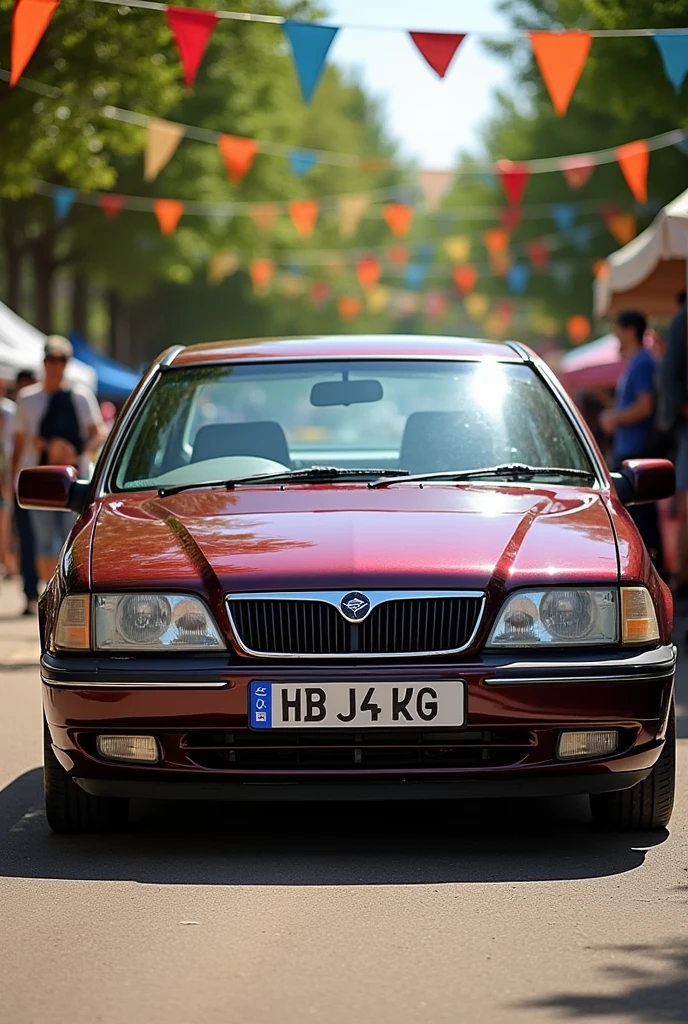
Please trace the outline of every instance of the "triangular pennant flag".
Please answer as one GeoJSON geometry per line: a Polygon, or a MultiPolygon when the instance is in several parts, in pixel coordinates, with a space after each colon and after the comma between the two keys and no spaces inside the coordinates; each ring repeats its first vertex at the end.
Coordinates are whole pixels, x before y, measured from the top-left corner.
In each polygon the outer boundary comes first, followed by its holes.
{"type": "Polygon", "coordinates": [[[526,290],[530,277],[530,268],[524,263],[514,263],[506,275],[506,280],[509,290],[515,294],[521,294],[526,290]]]}
{"type": "Polygon", "coordinates": [[[343,237],[348,238],[353,236],[356,232],[360,222],[367,210],[370,202],[369,198],[364,195],[345,195],[338,200],[338,214],[340,233],[343,237]]]}
{"type": "Polygon", "coordinates": [[[339,315],[342,320],[349,321],[355,319],[361,311],[362,305],[361,300],[357,297],[349,295],[345,295],[340,297],[337,303],[337,307],[339,315]]]}
{"type": "Polygon", "coordinates": [[[256,258],[251,263],[249,267],[249,274],[255,289],[258,290],[266,288],[272,278],[274,271],[274,264],[272,260],[268,258],[256,258]]]}
{"type": "Polygon", "coordinates": [[[418,172],[418,180],[421,192],[425,202],[426,210],[433,211],[438,208],[441,201],[448,191],[454,178],[454,171],[435,171],[427,170],[418,172]]]}
{"type": "Polygon", "coordinates": [[[485,315],[489,307],[489,298],[483,294],[473,293],[466,296],[464,300],[465,307],[470,317],[476,321],[480,321],[485,315]]]}
{"type": "Polygon", "coordinates": [[[582,224],[571,229],[570,234],[571,241],[576,248],[580,250],[587,248],[595,234],[595,226],[591,224],[582,224]]]}
{"type": "Polygon", "coordinates": [[[290,45],[297,74],[305,102],[309,103],[322,74],[328,52],[338,31],[337,27],[328,26],[285,20],[283,29],[290,45]]]}
{"type": "Polygon", "coordinates": [[[371,257],[365,257],[357,261],[356,266],[356,273],[359,283],[363,289],[368,289],[374,287],[379,281],[381,274],[381,267],[378,261],[371,257]]]}
{"type": "Polygon", "coordinates": [[[590,320],[586,317],[581,315],[577,315],[569,318],[567,322],[567,332],[571,341],[575,344],[581,344],[587,340],[591,331],[591,325],[590,320]]]}
{"type": "Polygon", "coordinates": [[[404,237],[408,234],[413,218],[413,211],[411,207],[400,203],[385,205],[383,212],[384,219],[394,235],[397,237],[404,237]]]}
{"type": "Polygon", "coordinates": [[[509,244],[509,232],[502,228],[494,228],[485,232],[483,236],[484,242],[489,254],[493,256],[505,254],[509,244]]]}
{"type": "Polygon", "coordinates": [[[639,203],[647,203],[647,179],[649,167],[649,148],[647,142],[641,140],[621,146],[616,149],[616,156],[627,183],[633,195],[639,203]]]}
{"type": "Polygon", "coordinates": [[[498,173],[507,198],[512,205],[517,205],[521,202],[530,173],[528,165],[524,163],[516,163],[509,160],[499,160],[495,166],[498,173]]]}
{"type": "Polygon", "coordinates": [[[229,252],[220,252],[212,254],[208,266],[208,283],[211,285],[216,285],[220,283],[225,279],[235,273],[238,268],[239,264],[238,258],[235,253],[229,252]]]}
{"type": "Polygon", "coordinates": [[[166,6],[166,18],[175,40],[183,67],[186,87],[190,89],[194,82],[211,36],[217,23],[217,14],[213,11],[196,10],[166,6]]]}
{"type": "Polygon", "coordinates": [[[502,224],[510,231],[515,231],[520,225],[522,218],[522,212],[520,206],[510,206],[500,211],[500,219],[502,224]]]}
{"type": "Polygon", "coordinates": [[[370,290],[367,295],[367,306],[371,313],[378,314],[383,312],[388,308],[391,298],[391,292],[389,288],[379,285],[370,290]]]}
{"type": "Polygon", "coordinates": [[[340,276],[344,269],[344,262],[340,256],[333,255],[325,259],[325,266],[331,277],[336,278],[340,276]]]}
{"type": "Polygon", "coordinates": [[[618,213],[607,218],[607,224],[611,233],[620,245],[624,245],[631,241],[635,236],[637,231],[637,221],[634,213],[618,213]]]}
{"type": "Polygon", "coordinates": [[[125,206],[124,196],[112,194],[101,196],[99,203],[105,215],[108,220],[114,220],[125,206]]]}
{"type": "Polygon", "coordinates": [[[575,206],[571,204],[555,204],[552,208],[552,215],[557,228],[562,232],[568,231],[573,225],[575,217],[575,206]]]}
{"type": "Polygon", "coordinates": [[[409,36],[422,56],[439,77],[444,77],[459,46],[465,38],[465,34],[409,31],[409,36]]]}
{"type": "Polygon", "coordinates": [[[389,262],[396,266],[402,266],[406,264],[410,257],[409,249],[403,246],[392,246],[387,249],[386,255],[389,262]]]}
{"type": "Polygon", "coordinates": [[[310,293],[311,299],[314,305],[320,305],[328,299],[330,294],[330,287],[326,282],[320,281],[314,281],[311,286],[310,293]]]}
{"type": "Polygon", "coordinates": [[[297,231],[301,237],[310,237],[314,230],[319,214],[319,202],[314,199],[305,199],[291,201],[288,207],[290,216],[297,231]]]}
{"type": "Polygon", "coordinates": [[[154,201],[153,205],[153,209],[163,235],[169,235],[173,234],[184,211],[184,203],[178,200],[172,199],[159,199],[154,201]]]}
{"type": "Polygon", "coordinates": [[[546,269],[549,259],[549,250],[543,239],[534,239],[526,245],[526,252],[531,263],[534,269],[541,271],[546,269]]]}
{"type": "Polygon", "coordinates": [[[471,243],[470,239],[464,236],[455,236],[445,240],[443,246],[445,252],[449,258],[454,263],[463,263],[469,258],[471,249],[471,243]]]}
{"type": "Polygon", "coordinates": [[[562,117],[566,112],[572,95],[585,65],[592,41],[592,37],[588,32],[574,31],[566,32],[530,32],[530,38],[535,58],[556,112],[562,117]]]}
{"type": "Polygon", "coordinates": [[[490,265],[494,274],[501,277],[505,277],[509,270],[513,262],[510,256],[505,252],[497,252],[490,255],[490,265]]]}
{"type": "Polygon", "coordinates": [[[654,34],[654,39],[662,58],[666,74],[677,93],[680,92],[688,70],[688,32],[667,33],[659,31],[654,34]]]}
{"type": "Polygon", "coordinates": [[[560,291],[565,292],[570,287],[574,274],[574,268],[572,263],[559,261],[552,264],[550,268],[550,274],[554,279],[560,291]]]}
{"type": "Polygon", "coordinates": [[[318,154],[307,150],[293,150],[289,157],[290,166],[294,174],[301,177],[308,173],[318,162],[318,154]]]}
{"type": "Polygon", "coordinates": [[[254,204],[249,211],[249,215],[258,229],[262,233],[267,234],[272,228],[278,215],[278,208],[273,204],[254,204]]]}
{"type": "Polygon", "coordinates": [[[585,155],[570,157],[564,157],[560,159],[560,167],[565,178],[568,184],[571,188],[579,188],[585,185],[589,180],[595,167],[595,163],[592,157],[585,155]]]}
{"type": "Polygon", "coordinates": [[[146,181],[153,181],[170,160],[185,133],[184,126],[155,118],[151,118],[148,123],[144,161],[144,177],[146,181]]]}
{"type": "Polygon", "coordinates": [[[433,320],[439,320],[444,314],[447,308],[448,302],[447,296],[441,292],[431,292],[426,295],[425,312],[428,317],[433,320]]]}
{"type": "Polygon", "coordinates": [[[426,267],[420,264],[415,263],[409,265],[406,269],[404,275],[404,283],[410,288],[414,290],[420,289],[424,282],[428,272],[426,267]]]}
{"type": "Polygon", "coordinates": [[[10,74],[9,85],[15,86],[33,55],[59,4],[59,0],[16,0],[12,16],[11,41],[10,74]]]}
{"type": "Polygon", "coordinates": [[[278,284],[279,290],[281,294],[288,298],[295,298],[303,294],[306,284],[302,275],[290,272],[281,275],[278,284]]]}
{"type": "Polygon", "coordinates": [[[246,174],[250,171],[259,148],[259,143],[252,139],[227,135],[221,135],[218,140],[218,147],[225,162],[228,174],[234,184],[238,184],[246,174]]]}
{"type": "Polygon", "coordinates": [[[65,220],[69,214],[76,198],[77,190],[73,188],[63,187],[55,187],[53,194],[53,207],[56,219],[59,221],[65,220]]]}
{"type": "Polygon", "coordinates": [[[467,265],[456,268],[453,273],[453,279],[458,290],[464,294],[472,291],[477,281],[478,275],[475,268],[467,265]]]}

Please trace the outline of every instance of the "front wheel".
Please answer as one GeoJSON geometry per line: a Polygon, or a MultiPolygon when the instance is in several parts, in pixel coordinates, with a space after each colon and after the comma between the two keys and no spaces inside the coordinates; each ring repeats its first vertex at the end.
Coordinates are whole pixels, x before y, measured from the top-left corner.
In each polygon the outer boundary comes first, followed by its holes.
{"type": "Polygon", "coordinates": [[[44,793],[46,817],[51,830],[60,834],[81,834],[111,832],[120,830],[126,825],[129,801],[125,799],[96,797],[85,792],[74,782],[59,762],[53,750],[47,724],[44,719],[44,793]]]}
{"type": "Polygon", "coordinates": [[[590,795],[590,802],[593,819],[598,828],[617,831],[627,830],[651,831],[663,828],[669,824],[673,808],[675,788],[676,739],[675,708],[672,700],[664,745],[660,756],[648,777],[631,788],[623,791],[590,795]]]}

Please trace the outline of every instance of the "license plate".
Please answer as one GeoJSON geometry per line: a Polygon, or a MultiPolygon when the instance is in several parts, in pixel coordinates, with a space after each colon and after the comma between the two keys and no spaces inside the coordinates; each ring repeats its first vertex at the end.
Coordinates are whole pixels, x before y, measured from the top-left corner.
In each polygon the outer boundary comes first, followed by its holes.
{"type": "Polygon", "coordinates": [[[250,683],[249,700],[249,723],[253,729],[316,728],[386,728],[398,726],[463,726],[465,719],[465,684],[462,680],[427,683],[380,682],[376,683],[320,683],[316,685],[259,682],[250,683]]]}

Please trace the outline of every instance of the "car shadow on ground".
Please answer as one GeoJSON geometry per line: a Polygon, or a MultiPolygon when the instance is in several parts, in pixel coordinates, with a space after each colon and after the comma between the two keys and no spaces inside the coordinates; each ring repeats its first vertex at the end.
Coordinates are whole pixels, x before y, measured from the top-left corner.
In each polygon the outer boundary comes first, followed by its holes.
{"type": "Polygon", "coordinates": [[[522,1004],[514,1009],[543,1010],[567,1020],[583,1020],[587,1018],[596,1021],[610,1019],[641,1024],[662,1024],[666,1022],[684,1022],[688,1020],[688,945],[682,936],[674,942],[663,945],[626,945],[615,947],[590,947],[593,952],[599,952],[604,965],[599,968],[598,981],[592,972],[581,991],[556,994],[543,999],[522,1004]],[[603,986],[605,991],[600,992],[595,989],[603,986]]]}
{"type": "Polygon", "coordinates": [[[368,885],[535,881],[592,878],[627,872],[642,865],[648,849],[665,841],[668,831],[651,834],[602,834],[593,830],[585,800],[529,800],[367,804],[181,804],[165,802],[135,804],[128,832],[113,836],[59,837],[49,833],[42,808],[41,770],[37,768],[22,775],[0,793],[0,876],[82,880],[135,881],[153,884],[266,885],[368,885]]]}

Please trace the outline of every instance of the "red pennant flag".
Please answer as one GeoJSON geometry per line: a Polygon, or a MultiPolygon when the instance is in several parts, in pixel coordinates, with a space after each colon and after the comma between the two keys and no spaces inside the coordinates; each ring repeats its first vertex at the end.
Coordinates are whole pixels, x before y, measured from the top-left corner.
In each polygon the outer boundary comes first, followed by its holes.
{"type": "Polygon", "coordinates": [[[259,289],[267,287],[274,273],[274,264],[272,260],[268,258],[257,258],[252,261],[249,267],[249,272],[254,288],[259,289]]]}
{"type": "Polygon", "coordinates": [[[649,148],[647,142],[641,140],[621,146],[616,149],[616,157],[628,185],[636,200],[640,203],[647,203],[647,181],[649,166],[649,148]]]}
{"type": "Polygon", "coordinates": [[[102,196],[99,202],[107,220],[114,220],[125,206],[124,196],[113,194],[102,196]]]}
{"type": "Polygon", "coordinates": [[[330,287],[326,282],[320,281],[314,281],[312,285],[311,284],[310,294],[312,301],[315,305],[319,305],[325,302],[329,296],[330,292],[330,287]]]}
{"type": "Polygon", "coordinates": [[[12,15],[10,74],[9,86],[15,86],[36,49],[49,24],[52,17],[59,4],[59,0],[17,0],[12,15]]]}
{"type": "Polygon", "coordinates": [[[160,229],[163,235],[169,235],[173,234],[184,211],[184,205],[181,201],[173,199],[159,199],[154,201],[153,206],[153,210],[159,223],[160,229]]]}
{"type": "Polygon", "coordinates": [[[355,319],[360,313],[362,306],[361,300],[355,296],[345,295],[340,297],[337,303],[338,312],[342,320],[348,321],[355,319]]]}
{"type": "Polygon", "coordinates": [[[526,247],[526,252],[534,269],[539,270],[544,270],[547,266],[549,258],[549,252],[545,242],[541,239],[533,239],[526,247]]]}
{"type": "Polygon", "coordinates": [[[560,159],[560,166],[568,185],[572,188],[579,188],[585,185],[592,175],[595,165],[594,160],[590,157],[584,155],[580,156],[568,157],[560,159]]]}
{"type": "Polygon", "coordinates": [[[183,67],[186,87],[190,89],[194,82],[211,36],[217,23],[217,14],[213,11],[194,10],[167,6],[166,11],[166,18],[175,40],[183,67]]]}
{"type": "Polygon", "coordinates": [[[586,62],[593,38],[588,32],[570,31],[568,32],[530,32],[530,38],[535,58],[554,107],[560,117],[566,113],[570,101],[586,62]]]}
{"type": "Polygon", "coordinates": [[[517,206],[521,202],[530,173],[528,165],[523,163],[517,163],[507,160],[499,160],[495,166],[508,200],[512,205],[517,206]]]}
{"type": "Polygon", "coordinates": [[[394,235],[398,237],[404,237],[408,234],[413,218],[413,209],[405,204],[396,204],[390,204],[384,207],[383,214],[384,218],[394,235]]]}
{"type": "Polygon", "coordinates": [[[389,261],[396,266],[403,266],[408,262],[410,255],[408,248],[401,246],[392,246],[387,249],[386,255],[389,261]]]}
{"type": "Polygon", "coordinates": [[[504,209],[500,213],[500,221],[509,231],[513,231],[517,229],[521,223],[522,215],[520,207],[516,206],[511,206],[504,209]]]}
{"type": "Polygon", "coordinates": [[[314,199],[306,199],[291,201],[288,207],[290,216],[295,227],[301,237],[310,237],[313,233],[319,214],[319,202],[314,199]]]}
{"type": "Polygon", "coordinates": [[[476,269],[471,266],[463,266],[455,269],[452,276],[458,290],[464,294],[471,291],[475,286],[478,277],[476,269]]]}
{"type": "Polygon", "coordinates": [[[238,184],[251,168],[259,148],[259,143],[252,139],[225,135],[221,135],[218,141],[218,146],[225,162],[228,174],[234,184],[238,184]]]}
{"type": "Polygon", "coordinates": [[[465,34],[460,34],[410,31],[409,35],[418,50],[429,65],[440,77],[444,77],[459,46],[465,38],[465,34]]]}
{"type": "Polygon", "coordinates": [[[356,264],[356,272],[358,280],[362,288],[367,289],[374,287],[379,281],[381,274],[381,267],[378,261],[370,257],[366,257],[359,260],[356,264]]]}

